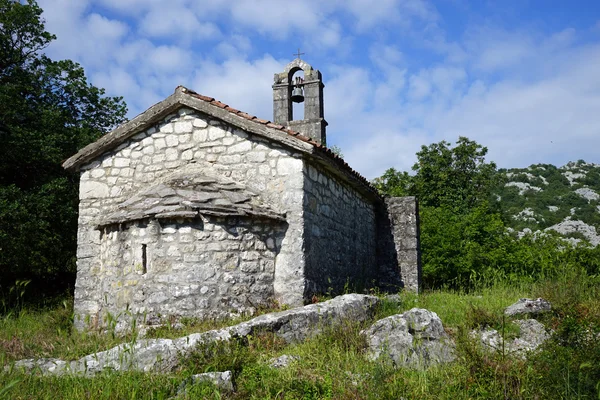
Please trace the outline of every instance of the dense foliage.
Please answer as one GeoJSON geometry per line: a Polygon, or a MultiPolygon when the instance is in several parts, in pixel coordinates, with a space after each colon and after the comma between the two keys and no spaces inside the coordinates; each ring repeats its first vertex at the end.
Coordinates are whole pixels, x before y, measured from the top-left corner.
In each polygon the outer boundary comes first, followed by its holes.
{"type": "Polygon", "coordinates": [[[104,96],[104,91],[88,83],[83,70],[78,64],[68,60],[55,61],[44,55],[43,51],[55,37],[45,31],[40,9],[34,0],[24,2],[0,0],[0,267],[2,271],[0,282],[2,293],[17,280],[32,280],[32,287],[42,288],[38,295],[64,289],[74,283],[77,209],[77,177],[62,170],[61,162],[123,120],[126,112],[126,106],[121,98],[104,96]]]}
{"type": "MultiPolygon", "coordinates": [[[[593,226],[600,226],[599,200],[587,200],[574,191],[580,188],[595,188],[599,168],[581,161],[569,164],[560,169],[550,165],[532,166],[525,170],[496,170],[495,164],[485,162],[486,148],[462,136],[453,148],[445,141],[422,147],[417,154],[417,161],[413,167],[414,175],[390,169],[374,181],[375,186],[384,194],[395,196],[412,195],[418,197],[420,208],[421,247],[425,287],[447,286],[467,288],[484,279],[499,277],[514,279],[536,279],[544,277],[561,262],[581,263],[590,275],[600,274],[600,249],[586,247],[584,240],[578,248],[572,247],[552,231],[543,237],[530,235],[520,239],[516,233],[526,227],[533,232],[552,226],[569,217],[585,221],[593,226]],[[522,211],[528,208],[532,216],[518,216],[522,211]],[[514,182],[524,182],[524,186],[514,182]]],[[[582,239],[576,232],[568,235],[582,239]]]]}
{"type": "Polygon", "coordinates": [[[413,167],[414,175],[390,169],[380,178],[375,179],[374,184],[382,193],[395,196],[404,195],[418,196],[420,211],[422,260],[426,286],[455,285],[468,282],[473,272],[481,270],[483,266],[493,265],[501,255],[504,227],[501,217],[490,200],[494,189],[498,186],[500,175],[497,174],[495,164],[485,162],[486,148],[464,137],[460,137],[453,148],[445,141],[422,147],[417,154],[417,161],[413,167]]]}

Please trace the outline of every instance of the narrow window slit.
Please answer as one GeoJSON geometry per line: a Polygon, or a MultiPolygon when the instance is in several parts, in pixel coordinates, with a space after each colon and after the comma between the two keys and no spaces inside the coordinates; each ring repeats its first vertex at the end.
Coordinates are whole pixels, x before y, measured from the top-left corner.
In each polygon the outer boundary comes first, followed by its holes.
{"type": "Polygon", "coordinates": [[[147,246],[146,244],[142,244],[142,274],[146,274],[147,272],[147,246]]]}

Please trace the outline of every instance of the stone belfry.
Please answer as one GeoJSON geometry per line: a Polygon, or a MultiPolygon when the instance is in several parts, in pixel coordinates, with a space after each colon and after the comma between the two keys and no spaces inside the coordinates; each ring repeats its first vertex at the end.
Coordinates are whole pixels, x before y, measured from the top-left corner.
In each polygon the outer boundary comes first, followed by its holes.
{"type": "Polygon", "coordinates": [[[319,143],[326,145],[326,129],[327,123],[324,118],[323,97],[323,88],[322,77],[320,72],[298,57],[286,66],[283,72],[274,75],[273,96],[274,122],[285,126],[315,140],[319,143]],[[304,116],[298,116],[293,115],[293,102],[304,102],[304,116]],[[305,77],[293,77],[297,71],[303,71],[305,77]]]}

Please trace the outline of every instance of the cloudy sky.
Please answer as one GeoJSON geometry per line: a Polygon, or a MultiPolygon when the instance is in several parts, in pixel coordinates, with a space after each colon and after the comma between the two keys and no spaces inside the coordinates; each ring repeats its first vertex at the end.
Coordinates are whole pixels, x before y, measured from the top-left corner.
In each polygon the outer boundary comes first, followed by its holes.
{"type": "Polygon", "coordinates": [[[39,0],[47,30],[57,35],[57,39],[46,51],[52,58],[69,58],[82,64],[92,84],[105,88],[108,94],[125,97],[131,118],[172,93],[179,84],[265,119],[272,119],[272,76],[292,60],[298,47],[306,54],[302,58],[322,72],[325,85],[325,117],[328,122],[328,143],[340,147],[349,164],[369,179],[379,176],[388,168],[410,170],[420,146],[444,140],[454,143],[459,136],[466,136],[489,148],[488,158],[502,167],[525,167],[532,163],[550,163],[558,165],[577,159],[600,163],[600,2],[596,0],[295,0],[39,0]]]}

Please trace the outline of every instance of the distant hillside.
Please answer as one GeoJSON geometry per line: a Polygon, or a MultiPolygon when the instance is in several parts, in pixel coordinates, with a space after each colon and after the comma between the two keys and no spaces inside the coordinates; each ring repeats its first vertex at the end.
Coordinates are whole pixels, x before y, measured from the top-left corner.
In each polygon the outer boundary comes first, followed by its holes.
{"type": "Polygon", "coordinates": [[[518,236],[537,231],[553,230],[574,241],[587,240],[594,246],[600,244],[600,184],[600,165],[587,163],[582,160],[571,162],[560,168],[547,164],[538,164],[522,169],[500,169],[505,178],[505,185],[499,189],[497,198],[501,203],[507,224],[518,236]]]}

